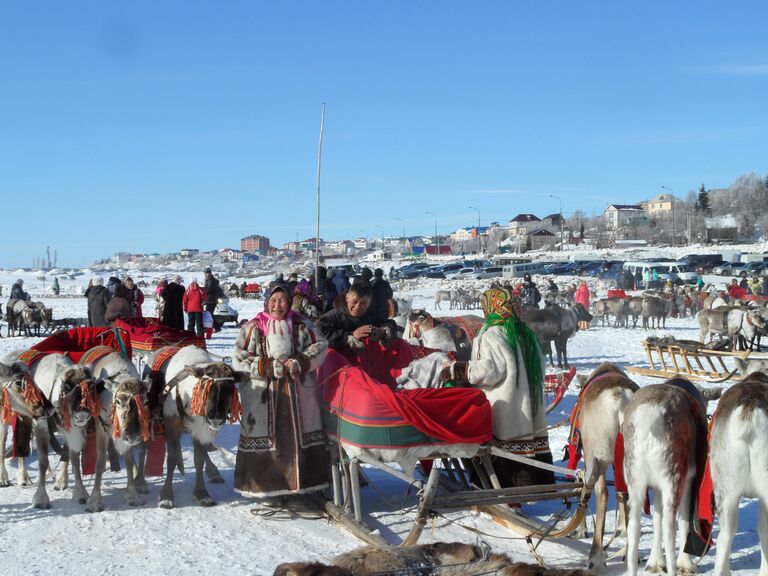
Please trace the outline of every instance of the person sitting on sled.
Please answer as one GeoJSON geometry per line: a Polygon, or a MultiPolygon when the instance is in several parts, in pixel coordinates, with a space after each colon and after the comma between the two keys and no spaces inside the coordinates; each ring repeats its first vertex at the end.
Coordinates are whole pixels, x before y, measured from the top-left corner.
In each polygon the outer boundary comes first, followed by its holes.
{"type": "MultiPolygon", "coordinates": [[[[508,290],[499,288],[486,291],[480,299],[485,318],[483,326],[473,343],[471,358],[468,362],[455,361],[444,366],[441,376],[443,380],[479,388],[485,392],[492,408],[494,445],[506,451],[550,464],[553,460],[548,439],[544,398],[543,394],[544,358],[535,335],[519,316],[521,308],[519,302],[508,290]]],[[[493,463],[501,484],[506,487],[554,483],[554,477],[552,472],[502,458],[494,458],[493,463]]]]}

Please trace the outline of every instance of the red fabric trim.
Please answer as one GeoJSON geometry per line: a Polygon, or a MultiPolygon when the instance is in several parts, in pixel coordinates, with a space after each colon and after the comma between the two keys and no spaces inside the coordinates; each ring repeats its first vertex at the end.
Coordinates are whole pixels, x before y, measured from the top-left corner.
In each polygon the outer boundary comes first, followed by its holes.
{"type": "Polygon", "coordinates": [[[95,432],[89,432],[87,435],[86,442],[81,455],[82,475],[90,475],[95,474],[97,457],[96,436],[95,432]]]}

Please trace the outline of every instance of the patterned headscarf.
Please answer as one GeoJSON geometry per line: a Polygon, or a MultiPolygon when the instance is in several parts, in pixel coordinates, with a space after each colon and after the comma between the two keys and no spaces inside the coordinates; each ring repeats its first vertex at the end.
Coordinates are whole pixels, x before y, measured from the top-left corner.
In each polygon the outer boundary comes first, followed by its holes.
{"type": "Polygon", "coordinates": [[[270,283],[268,287],[264,296],[265,311],[267,308],[270,297],[277,291],[282,291],[285,295],[287,299],[288,303],[288,307],[290,310],[292,303],[292,299],[293,295],[287,284],[283,282],[274,281],[270,283]]]}
{"type": "MultiPolygon", "coordinates": [[[[485,291],[481,297],[481,305],[486,318],[482,329],[483,333],[492,326],[501,326],[506,341],[515,355],[519,346],[523,346],[521,351],[527,373],[531,403],[532,413],[536,414],[543,400],[543,371],[540,346],[534,333],[519,317],[520,308],[519,301],[510,291],[502,288],[496,288],[485,291]]],[[[521,371],[517,370],[517,385],[519,385],[519,375],[521,371]]]]}

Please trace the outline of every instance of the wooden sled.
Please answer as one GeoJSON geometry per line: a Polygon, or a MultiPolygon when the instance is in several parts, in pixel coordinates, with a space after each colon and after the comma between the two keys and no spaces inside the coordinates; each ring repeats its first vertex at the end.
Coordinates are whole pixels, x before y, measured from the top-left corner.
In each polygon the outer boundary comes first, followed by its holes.
{"type": "MultiPolygon", "coordinates": [[[[445,510],[478,509],[488,513],[498,522],[528,537],[563,536],[573,532],[583,519],[587,498],[581,473],[508,452],[492,443],[492,416],[490,404],[482,391],[470,388],[395,390],[392,386],[395,372],[430,351],[402,343],[386,347],[369,342],[367,349],[352,360],[330,350],[319,373],[323,389],[322,412],[324,429],[331,443],[333,500],[322,504],[327,514],[363,541],[375,545],[389,544],[367,524],[361,493],[361,464],[366,464],[404,482],[406,486],[417,484],[420,489],[416,515],[410,530],[402,539],[402,546],[416,543],[428,519],[445,510]],[[502,488],[490,456],[512,460],[557,473],[575,480],[536,486],[502,488]],[[565,526],[552,530],[507,505],[560,499],[568,503],[568,513],[575,502],[581,503],[565,526]],[[424,478],[411,476],[419,460],[428,472],[424,478]],[[474,486],[464,466],[472,466],[474,486]],[[428,459],[433,466],[424,465],[428,459]]],[[[553,395],[549,403],[556,406],[577,371],[573,369],[566,373],[550,375],[548,384],[553,395]]]]}
{"type": "Polygon", "coordinates": [[[645,340],[644,345],[650,367],[627,367],[628,371],[637,374],[667,379],[679,376],[683,376],[693,380],[709,383],[719,383],[731,380],[741,380],[738,370],[725,364],[726,359],[736,357],[746,359],[755,353],[749,351],[739,352],[713,349],[700,342],[692,340],[679,340],[671,337],[661,338],[652,337],[645,340]]]}
{"type": "Polygon", "coordinates": [[[571,367],[567,372],[563,372],[551,374],[546,374],[544,378],[544,398],[546,405],[546,414],[550,414],[562,400],[569,386],[576,374],[576,367],[571,367]]]}
{"type": "MultiPolygon", "coordinates": [[[[400,479],[407,484],[417,484],[419,497],[415,519],[408,533],[397,545],[402,546],[416,545],[429,519],[445,511],[466,510],[478,510],[487,514],[497,523],[528,539],[561,538],[574,533],[584,520],[589,494],[585,489],[581,472],[539,462],[533,459],[514,455],[490,446],[483,446],[472,460],[472,464],[481,472],[483,488],[470,485],[458,461],[437,447],[431,469],[426,479],[414,480],[400,469],[363,454],[351,458],[335,457],[332,469],[333,501],[316,502],[324,508],[326,513],[348,531],[368,544],[379,546],[392,545],[368,525],[362,503],[360,481],[361,477],[360,464],[367,464],[400,479]],[[501,488],[493,467],[490,455],[510,459],[576,477],[573,481],[521,487],[501,488]],[[557,526],[547,526],[536,518],[530,517],[507,505],[537,502],[547,500],[563,500],[569,516],[557,526]]],[[[332,453],[344,455],[343,446],[340,450],[332,449],[332,453]]]]}

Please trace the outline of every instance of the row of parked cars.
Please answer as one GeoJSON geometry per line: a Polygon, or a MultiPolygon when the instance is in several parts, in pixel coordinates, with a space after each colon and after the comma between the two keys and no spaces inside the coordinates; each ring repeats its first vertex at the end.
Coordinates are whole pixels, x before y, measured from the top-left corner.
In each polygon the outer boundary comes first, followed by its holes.
{"type": "Polygon", "coordinates": [[[462,261],[436,265],[432,265],[422,262],[415,262],[395,270],[393,276],[398,279],[429,278],[443,279],[456,277],[478,279],[501,277],[502,273],[502,267],[493,265],[489,260],[464,260],[462,261]]]}

